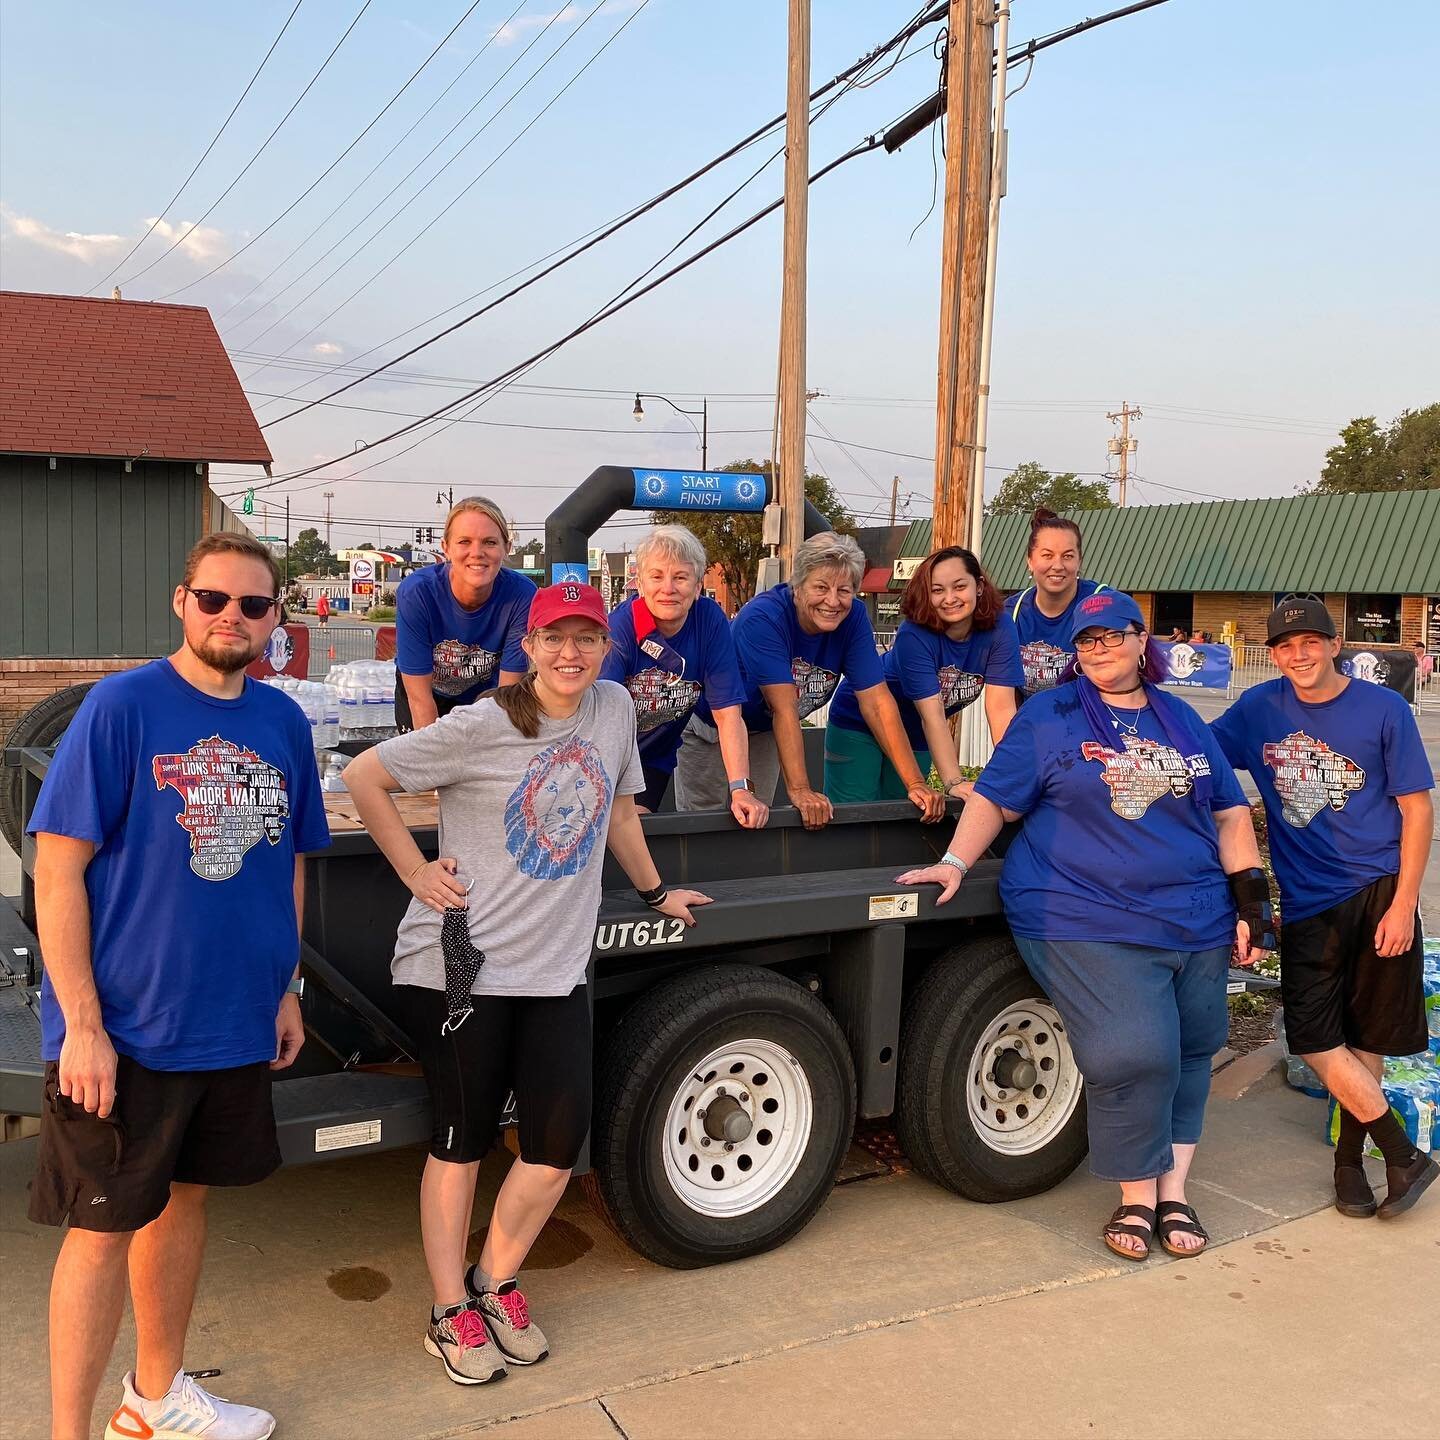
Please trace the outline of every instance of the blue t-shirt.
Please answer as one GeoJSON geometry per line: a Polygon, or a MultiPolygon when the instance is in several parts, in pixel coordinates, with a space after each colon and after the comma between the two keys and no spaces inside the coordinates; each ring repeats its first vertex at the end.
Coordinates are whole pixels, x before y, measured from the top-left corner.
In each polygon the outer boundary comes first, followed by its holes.
{"type": "Polygon", "coordinates": [[[1075,606],[1083,599],[1107,586],[1082,578],[1077,581],[1077,595],[1059,616],[1052,618],[1042,613],[1036,603],[1036,588],[1032,586],[1006,599],[1003,612],[1014,621],[1017,629],[1024,674],[1024,688],[1031,694],[1053,688],[1074,656],[1071,631],[1075,606]]]}
{"type": "MultiPolygon", "coordinates": [[[[941,696],[947,716],[967,707],[981,695],[986,684],[1017,688],[1024,683],[1016,631],[1008,616],[1001,615],[992,629],[976,631],[959,641],[905,619],[899,627],[893,647],[882,657],[882,669],[894,697],[912,747],[920,752],[929,748],[915,700],[941,696]]],[[[849,679],[842,681],[829,708],[828,724],[853,731],[867,730],[849,679]]]]}
{"type": "Polygon", "coordinates": [[[682,662],[678,672],[665,664],[666,657],[647,654],[636,641],[633,596],[610,613],[609,622],[613,643],[601,671],[601,678],[623,684],[631,694],[636,711],[639,750],[644,766],[669,773],[675,768],[684,725],[703,694],[710,711],[740,705],[745,698],[727,618],[716,601],[704,596],[697,597],[680,630],[669,638],[654,629],[644,643],[669,652],[682,662]]]}
{"type": "Polygon", "coordinates": [[[1215,822],[1201,812],[1192,795],[1193,775],[1208,766],[1213,786],[1211,811],[1246,805],[1244,794],[1218,743],[1188,705],[1170,700],[1187,715],[1198,749],[1185,757],[1172,747],[1153,711],[1118,712],[1139,731],[1133,738],[1117,730],[1112,744],[1098,743],[1070,685],[1033,698],[1020,709],[976,783],[976,792],[1025,818],[1006,855],[1001,876],[1001,897],[1013,932],[1038,939],[1103,941],[1197,951],[1232,943],[1236,913],[1220,858],[1215,822]]]}
{"type": "Polygon", "coordinates": [[[1399,870],[1401,822],[1396,796],[1431,789],[1435,782],[1414,717],[1400,694],[1368,682],[1352,680],[1335,699],[1317,705],[1299,701],[1290,682],[1282,677],[1246,689],[1211,728],[1234,767],[1249,770],[1265,801],[1270,849],[1287,922],[1318,914],[1399,870]]]}
{"type": "MultiPolygon", "coordinates": [[[[835,631],[810,635],[801,628],[788,583],[758,594],[740,610],[732,623],[732,634],[745,692],[742,713],[748,730],[755,734],[772,730],[773,720],[760,688],[767,685],[794,684],[797,694],[799,718],[804,718],[828,702],[843,675],[858,689],[867,689],[885,681],[871,623],[863,605],[855,602],[835,631]]],[[[703,696],[695,713],[707,723],[713,720],[703,696]]]]}
{"type": "Polygon", "coordinates": [[[432,676],[434,693],[455,705],[470,703],[498,684],[500,670],[523,674],[529,667],[521,642],[527,630],[529,609],[537,588],[529,578],[508,568],[498,572],[488,599],[473,611],[463,608],[455,598],[450,582],[449,562],[416,572],[402,581],[397,591],[397,669],[401,675],[432,676]]]}
{"type": "MultiPolygon", "coordinates": [[[[214,699],[185,682],[165,658],[97,683],[62,737],[27,828],[95,843],[96,850],[84,876],[90,909],[91,961],[105,1029],[115,1048],[152,1070],[181,1071],[227,1068],[275,1058],[275,1013],[300,954],[292,883],[296,856],[330,845],[309,725],[291,697],[249,678],[237,700],[214,699]]],[[[47,974],[42,989],[43,1057],[58,1060],[65,1023],[47,974]]]]}

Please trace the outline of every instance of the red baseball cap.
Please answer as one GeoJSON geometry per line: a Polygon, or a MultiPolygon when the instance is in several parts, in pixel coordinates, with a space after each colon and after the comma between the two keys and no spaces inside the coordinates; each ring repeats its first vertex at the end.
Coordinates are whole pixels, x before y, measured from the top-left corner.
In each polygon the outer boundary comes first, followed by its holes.
{"type": "Polygon", "coordinates": [[[600,593],[595,587],[575,581],[565,581],[538,590],[531,604],[527,625],[531,631],[552,625],[565,618],[581,618],[591,620],[603,628],[608,628],[608,619],[600,593]]]}

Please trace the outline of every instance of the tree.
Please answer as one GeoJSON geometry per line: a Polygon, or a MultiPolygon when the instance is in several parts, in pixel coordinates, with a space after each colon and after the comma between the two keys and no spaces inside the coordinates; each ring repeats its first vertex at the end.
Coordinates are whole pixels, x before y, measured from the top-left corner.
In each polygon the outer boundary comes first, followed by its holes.
{"type": "Polygon", "coordinates": [[[336,558],[320,536],[316,528],[302,529],[289,548],[289,567],[292,574],[327,576],[345,574],[345,568],[336,558]]]}
{"type": "Polygon", "coordinates": [[[1059,513],[1069,509],[1083,510],[1113,508],[1107,485],[1104,480],[1082,481],[1072,472],[1052,474],[1034,460],[1021,463],[1004,480],[989,508],[991,514],[1017,511],[1029,514],[1041,505],[1059,513]]]}
{"type": "MultiPolygon", "coordinates": [[[[711,564],[718,564],[730,595],[738,606],[753,598],[759,564],[767,550],[761,541],[761,518],[757,515],[668,511],[654,511],[651,517],[656,524],[682,524],[701,540],[711,564]]],[[[826,477],[808,472],[804,481],[806,498],[823,514],[827,516],[837,533],[854,534],[854,517],[826,477]]],[[[745,459],[718,468],[725,472],[771,475],[770,462],[745,459]]]]}
{"type": "Polygon", "coordinates": [[[1440,488],[1440,402],[1416,411],[1404,410],[1383,429],[1374,416],[1356,417],[1340,431],[1339,443],[1326,452],[1326,462],[1315,485],[1304,493],[1323,494],[1440,488]]]}

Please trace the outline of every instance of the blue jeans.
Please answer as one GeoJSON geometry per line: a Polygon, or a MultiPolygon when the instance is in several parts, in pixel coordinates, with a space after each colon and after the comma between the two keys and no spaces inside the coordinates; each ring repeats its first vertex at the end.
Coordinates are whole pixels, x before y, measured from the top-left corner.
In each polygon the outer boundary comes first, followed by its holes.
{"type": "Polygon", "coordinates": [[[1226,990],[1230,947],[1194,952],[1075,940],[1044,941],[1015,935],[1015,943],[1034,979],[1042,985],[1065,1023],[1071,1047],[1086,1084],[1091,1172],[1101,1179],[1128,1182],[1156,1178],[1173,1168],[1172,1144],[1193,1144],[1200,1140],[1214,1054],[1225,1045],[1228,1033],[1226,990]]]}

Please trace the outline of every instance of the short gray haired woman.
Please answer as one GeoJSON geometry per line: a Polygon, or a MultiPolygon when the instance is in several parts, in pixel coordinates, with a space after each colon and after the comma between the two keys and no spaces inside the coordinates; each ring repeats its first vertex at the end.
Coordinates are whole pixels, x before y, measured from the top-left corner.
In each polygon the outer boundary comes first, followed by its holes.
{"type": "MultiPolygon", "coordinates": [[[[866,722],[907,786],[907,795],[929,822],[944,815],[943,799],[924,782],[885,679],[867,613],[854,602],[866,560],[852,538],[826,531],[806,540],[797,548],[791,582],[762,593],[742,607],[731,628],[744,687],[741,715],[749,735],[751,772],[756,793],[768,804],[783,772],[790,799],[809,828],[821,828],[834,816],[830,800],[812,786],[806,765],[801,720],[827,703],[843,675],[849,679],[866,722]]],[[[676,775],[677,806],[682,809],[723,808],[729,787],[711,712],[702,699],[684,734],[676,775]]]]}
{"type": "Polygon", "coordinates": [[[601,671],[602,678],[625,686],[634,703],[645,788],[636,799],[642,813],[657,811],[671,782],[684,728],[702,697],[710,710],[728,790],[724,803],[743,828],[760,828],[768,818],[768,806],[750,790],[748,736],[739,710],[744,693],[728,622],[718,603],[702,594],[707,558],[699,539],[681,525],[667,525],[654,528],[635,550],[638,593],[609,614],[612,643],[601,671]]]}

